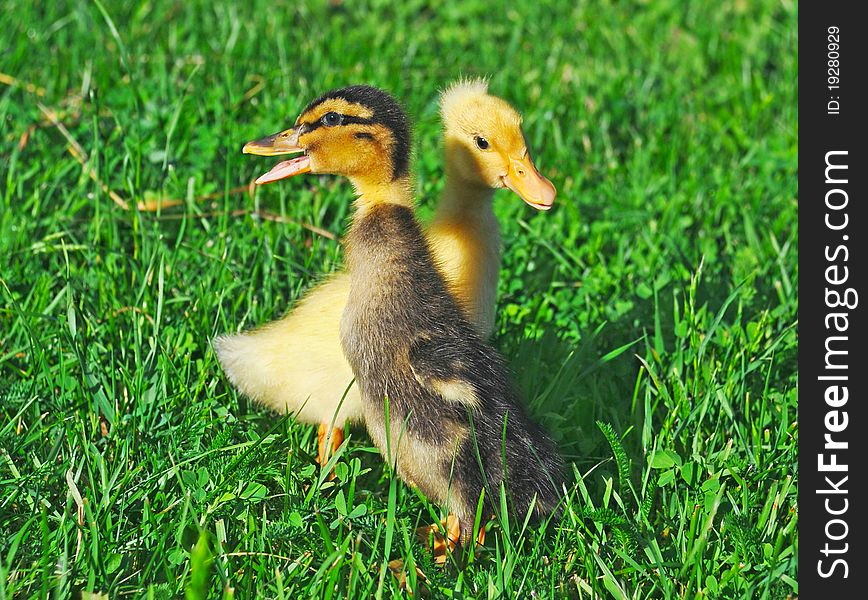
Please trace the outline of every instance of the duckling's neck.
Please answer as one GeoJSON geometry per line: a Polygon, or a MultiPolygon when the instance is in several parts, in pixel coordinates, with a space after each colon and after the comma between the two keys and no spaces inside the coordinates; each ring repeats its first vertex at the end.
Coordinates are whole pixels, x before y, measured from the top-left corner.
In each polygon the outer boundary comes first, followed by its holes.
{"type": "Polygon", "coordinates": [[[446,167],[446,180],[443,192],[435,213],[434,221],[462,221],[468,218],[475,220],[483,220],[494,219],[492,205],[494,190],[490,187],[466,180],[461,177],[457,169],[446,167]]]}
{"type": "Polygon", "coordinates": [[[457,169],[451,169],[447,167],[446,184],[435,214],[429,228],[429,236],[432,250],[438,265],[456,299],[478,331],[486,338],[493,330],[495,318],[495,304],[501,252],[500,228],[492,206],[494,190],[460,178],[457,169]]]}
{"type": "Polygon", "coordinates": [[[392,180],[386,181],[375,179],[355,178],[351,180],[356,192],[355,206],[356,210],[354,219],[358,220],[365,216],[372,208],[385,204],[392,204],[409,207],[413,207],[412,190],[409,175],[392,180]]]}

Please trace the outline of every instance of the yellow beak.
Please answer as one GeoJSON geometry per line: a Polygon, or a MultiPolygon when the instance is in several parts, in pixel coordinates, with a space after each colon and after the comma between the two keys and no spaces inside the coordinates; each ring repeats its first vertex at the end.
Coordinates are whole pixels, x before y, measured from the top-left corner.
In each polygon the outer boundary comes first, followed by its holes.
{"type": "MultiPolygon", "coordinates": [[[[293,128],[248,143],[242,148],[242,153],[264,156],[275,156],[305,151],[299,145],[299,129],[293,128]]],[[[255,180],[255,184],[262,184],[269,183],[311,171],[310,156],[303,155],[292,159],[278,163],[272,169],[255,180]]]]}
{"type": "Polygon", "coordinates": [[[556,189],[550,180],[540,174],[532,160],[528,152],[520,159],[510,158],[508,173],[502,177],[504,185],[516,193],[528,204],[539,210],[548,210],[552,207],[556,194],[556,189]]]}
{"type": "Polygon", "coordinates": [[[298,145],[299,130],[295,128],[293,128],[253,141],[246,143],[242,149],[242,153],[264,156],[273,156],[304,151],[298,145]]]}

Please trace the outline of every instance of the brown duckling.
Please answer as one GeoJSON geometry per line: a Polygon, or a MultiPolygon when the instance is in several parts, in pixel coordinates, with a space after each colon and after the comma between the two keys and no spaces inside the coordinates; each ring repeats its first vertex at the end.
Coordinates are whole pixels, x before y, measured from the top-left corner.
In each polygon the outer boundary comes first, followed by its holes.
{"type": "Polygon", "coordinates": [[[278,165],[262,178],[272,181],[305,172],[341,174],[349,178],[356,189],[355,212],[346,240],[346,259],[350,280],[349,296],[340,324],[340,340],[361,392],[364,422],[376,446],[407,483],[417,487],[434,502],[447,506],[458,518],[462,543],[470,541],[476,509],[481,495],[486,516],[497,512],[500,484],[505,484],[514,514],[544,516],[557,509],[563,476],[561,458],[550,436],[531,420],[512,385],[504,361],[471,324],[445,283],[414,213],[409,173],[410,137],[406,116],[390,94],[368,86],[352,86],[327,93],[310,103],[297,119],[295,126],[261,143],[305,153],[278,165]]]}
{"type": "MultiPolygon", "coordinates": [[[[549,180],[539,174],[529,154],[522,132],[520,114],[504,100],[489,94],[485,80],[471,80],[454,83],[441,94],[440,109],[444,132],[445,186],[427,234],[435,260],[450,289],[472,324],[486,339],[494,329],[496,292],[501,254],[500,228],[491,205],[495,189],[510,188],[535,209],[548,210],[557,192],[549,180]]],[[[217,356],[227,376],[238,389],[260,403],[282,413],[293,413],[297,421],[319,425],[318,459],[322,465],[342,442],[344,422],[362,422],[362,402],[357,386],[349,387],[354,377],[340,345],[339,324],[351,285],[348,273],[336,273],[314,288],[285,317],[249,332],[219,336],[213,341],[217,356]]],[[[271,155],[283,152],[279,138],[247,144],[244,152],[271,155]]]]}

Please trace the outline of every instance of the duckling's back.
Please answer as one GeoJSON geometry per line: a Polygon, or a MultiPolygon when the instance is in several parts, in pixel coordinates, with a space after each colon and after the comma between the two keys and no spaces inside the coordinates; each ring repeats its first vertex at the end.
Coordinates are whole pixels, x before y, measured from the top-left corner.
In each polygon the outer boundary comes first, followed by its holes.
{"type": "Polygon", "coordinates": [[[485,343],[466,320],[435,267],[423,235],[409,208],[385,203],[358,217],[347,238],[346,255],[352,281],[349,300],[341,324],[342,344],[362,391],[365,420],[374,443],[397,468],[400,475],[435,501],[451,505],[460,518],[473,520],[480,492],[485,488],[487,510],[492,513],[500,482],[505,481],[512,498],[513,511],[524,515],[536,495],[536,514],[547,514],[556,507],[562,475],[561,460],[551,438],[529,418],[510,382],[508,371],[498,353],[485,343]]]}

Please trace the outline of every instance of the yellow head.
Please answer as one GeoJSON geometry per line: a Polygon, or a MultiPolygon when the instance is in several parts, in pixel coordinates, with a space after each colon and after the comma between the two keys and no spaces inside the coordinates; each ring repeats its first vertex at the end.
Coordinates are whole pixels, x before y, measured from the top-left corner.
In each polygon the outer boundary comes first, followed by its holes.
{"type": "Polygon", "coordinates": [[[259,184],[268,183],[306,172],[339,174],[351,178],[358,186],[379,186],[407,177],[410,157],[410,137],[408,121],[402,109],[388,93],[373,87],[360,85],[333,90],[311,102],[302,112],[292,128],[246,144],[243,153],[271,156],[302,152],[301,156],[280,163],[255,181],[259,184]]]}
{"type": "Polygon", "coordinates": [[[486,81],[478,79],[456,82],[441,94],[440,107],[444,130],[444,139],[449,177],[461,180],[463,184],[494,188],[509,187],[535,209],[550,210],[557,192],[551,182],[539,173],[532,160],[521,128],[522,120],[518,112],[505,101],[488,93],[486,81]]]}

